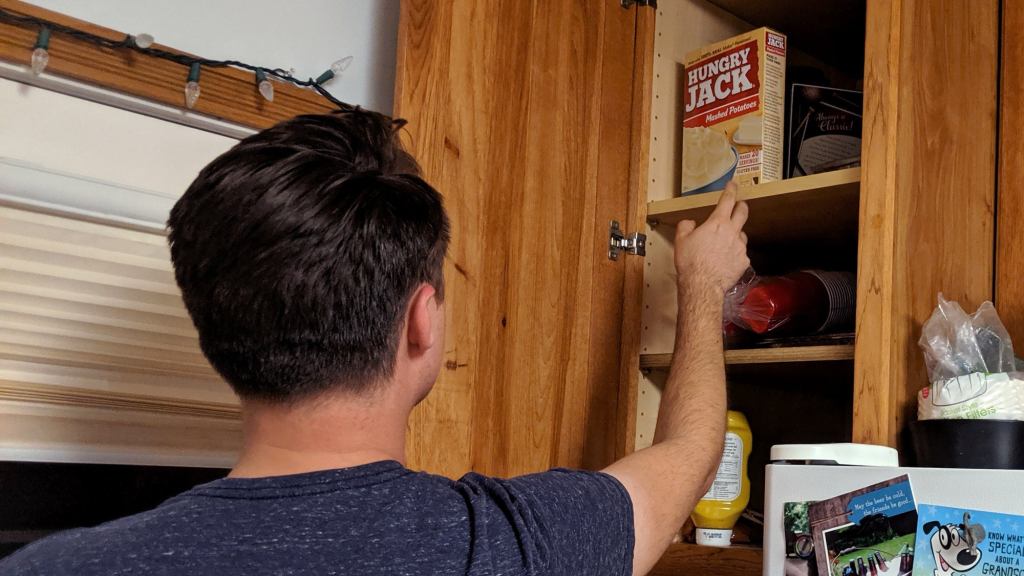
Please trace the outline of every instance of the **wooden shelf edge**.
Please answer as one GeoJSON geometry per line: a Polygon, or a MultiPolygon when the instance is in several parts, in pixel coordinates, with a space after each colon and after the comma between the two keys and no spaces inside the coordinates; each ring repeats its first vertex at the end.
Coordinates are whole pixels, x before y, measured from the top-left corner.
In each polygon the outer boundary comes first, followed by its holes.
{"type": "MultiPolygon", "coordinates": [[[[725,364],[730,365],[808,362],[845,361],[854,359],[854,344],[841,344],[839,345],[827,345],[750,349],[726,350],[725,355],[725,364]]],[[[673,354],[640,354],[640,369],[665,369],[670,366],[673,354]]]]}
{"type": "Polygon", "coordinates": [[[763,551],[761,547],[739,545],[723,548],[709,547],[686,543],[678,543],[670,546],[659,562],[650,572],[648,576],[664,576],[680,574],[714,574],[724,576],[758,575],[762,573],[763,551]]]}
{"type": "MultiPolygon", "coordinates": [[[[187,67],[145,53],[105,48],[65,34],[54,32],[49,47],[50,60],[45,72],[179,109],[185,113],[182,87],[188,74],[187,67]]],[[[328,113],[336,107],[312,90],[283,82],[274,82],[275,99],[269,103],[256,91],[253,72],[232,67],[204,67],[202,71],[202,95],[190,113],[201,114],[256,129],[263,129],[300,114],[328,113]]],[[[0,0],[0,7],[22,15],[38,18],[91,33],[112,40],[122,40],[124,33],[84,21],[19,0],[0,0]]],[[[34,26],[2,22],[0,26],[0,61],[28,66],[38,31],[34,26]]],[[[187,54],[168,46],[155,43],[154,47],[178,54],[187,54]]]]}
{"type": "MultiPolygon", "coordinates": [[[[861,174],[861,167],[855,167],[835,171],[769,182],[741,189],[741,197],[749,202],[755,202],[766,199],[794,194],[854,185],[859,185],[861,174]]],[[[648,218],[667,223],[673,223],[681,219],[689,212],[709,208],[717,204],[722,192],[718,191],[689,196],[676,197],[666,200],[656,201],[648,203],[648,218]]]]}

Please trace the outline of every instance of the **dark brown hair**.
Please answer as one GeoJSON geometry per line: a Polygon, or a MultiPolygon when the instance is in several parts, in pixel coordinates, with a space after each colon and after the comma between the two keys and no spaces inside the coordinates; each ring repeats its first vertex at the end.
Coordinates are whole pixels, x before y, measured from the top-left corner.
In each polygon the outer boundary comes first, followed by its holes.
{"type": "Polygon", "coordinates": [[[421,178],[415,159],[401,147],[396,130],[402,125],[381,114],[359,110],[345,113],[298,116],[245,139],[204,168],[172,210],[168,224],[172,261],[183,298],[199,333],[201,348],[211,363],[241,397],[286,403],[338,387],[359,393],[392,373],[405,309],[412,293],[423,281],[432,284],[443,298],[442,266],[449,239],[449,226],[439,193],[421,178]]]}

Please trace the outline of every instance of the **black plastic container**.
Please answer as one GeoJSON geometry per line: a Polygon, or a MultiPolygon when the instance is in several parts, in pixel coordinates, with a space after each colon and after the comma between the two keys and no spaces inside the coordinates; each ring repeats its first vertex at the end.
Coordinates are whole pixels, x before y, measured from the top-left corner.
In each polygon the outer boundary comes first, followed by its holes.
{"type": "Polygon", "coordinates": [[[1024,421],[1000,420],[924,420],[910,423],[911,435],[917,459],[916,466],[925,467],[995,469],[1024,469],[1024,421]]]}

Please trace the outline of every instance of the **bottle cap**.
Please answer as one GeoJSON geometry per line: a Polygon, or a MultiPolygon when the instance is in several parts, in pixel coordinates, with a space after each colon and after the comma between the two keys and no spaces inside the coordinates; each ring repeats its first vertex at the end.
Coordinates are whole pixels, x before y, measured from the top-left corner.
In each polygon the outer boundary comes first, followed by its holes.
{"type": "Polygon", "coordinates": [[[697,545],[720,547],[728,547],[731,545],[732,529],[711,529],[697,528],[695,532],[697,545]]]}

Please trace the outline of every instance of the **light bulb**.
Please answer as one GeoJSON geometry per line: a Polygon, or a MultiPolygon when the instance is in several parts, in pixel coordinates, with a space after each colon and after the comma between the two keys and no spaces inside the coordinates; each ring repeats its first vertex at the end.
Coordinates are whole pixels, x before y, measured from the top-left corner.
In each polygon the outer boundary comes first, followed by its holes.
{"type": "Polygon", "coordinates": [[[267,74],[261,69],[256,70],[256,80],[259,93],[269,102],[273,102],[274,96],[274,88],[272,83],[267,76],[267,74]]]}
{"type": "Polygon", "coordinates": [[[142,49],[146,49],[152,46],[154,42],[154,37],[147,33],[143,33],[132,37],[134,44],[138,47],[142,49]]]}
{"type": "Polygon", "coordinates": [[[336,61],[332,64],[330,68],[335,76],[340,76],[350,65],[353,59],[354,58],[350,55],[336,61]]]}
{"type": "Polygon", "coordinates": [[[193,109],[200,96],[201,90],[199,83],[194,81],[189,81],[186,85],[185,89],[186,105],[188,109],[193,109]]]}
{"type": "Polygon", "coordinates": [[[261,95],[268,101],[273,102],[274,98],[274,88],[272,84],[269,80],[264,80],[259,83],[258,88],[261,95]]]}
{"type": "Polygon", "coordinates": [[[49,58],[48,51],[44,48],[35,48],[32,53],[31,60],[31,69],[34,75],[38,75],[42,73],[47,65],[49,58]]]}
{"type": "Polygon", "coordinates": [[[39,31],[37,38],[31,57],[31,69],[34,75],[38,75],[42,73],[47,65],[49,60],[48,47],[51,32],[48,27],[42,26],[39,31]]]}
{"type": "Polygon", "coordinates": [[[315,83],[322,85],[336,77],[341,75],[349,66],[353,60],[353,56],[347,56],[334,62],[329,69],[324,71],[320,76],[316,78],[315,83]]]}
{"type": "Polygon", "coordinates": [[[201,68],[200,63],[193,63],[190,67],[188,78],[185,88],[185,98],[187,108],[192,109],[195,105],[201,94],[201,89],[199,83],[199,79],[201,68]]]}

